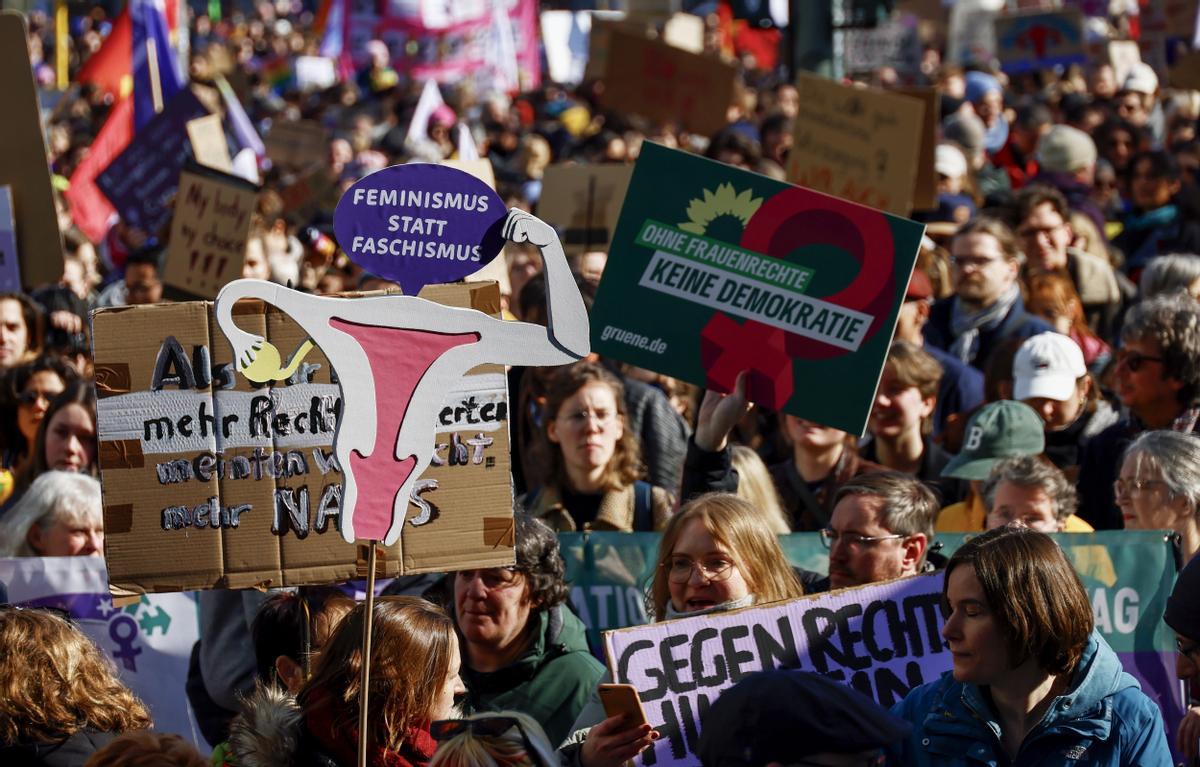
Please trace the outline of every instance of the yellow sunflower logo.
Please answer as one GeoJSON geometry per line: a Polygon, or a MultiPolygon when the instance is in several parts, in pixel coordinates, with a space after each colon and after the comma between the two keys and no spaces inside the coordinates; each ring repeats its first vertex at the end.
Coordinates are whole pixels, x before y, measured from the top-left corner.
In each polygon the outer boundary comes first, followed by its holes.
{"type": "Polygon", "coordinates": [[[730,183],[724,183],[719,185],[715,191],[703,189],[703,198],[690,200],[687,212],[689,221],[678,224],[679,229],[703,236],[712,222],[719,217],[728,216],[739,219],[744,227],[763,202],[763,198],[754,198],[750,189],[738,193],[730,183]]]}

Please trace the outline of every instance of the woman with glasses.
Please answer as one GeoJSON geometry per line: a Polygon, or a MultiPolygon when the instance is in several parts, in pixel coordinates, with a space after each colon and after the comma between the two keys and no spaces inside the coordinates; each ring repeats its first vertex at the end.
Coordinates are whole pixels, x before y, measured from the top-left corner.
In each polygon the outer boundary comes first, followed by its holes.
{"type": "Polygon", "coordinates": [[[77,767],[85,763],[94,752],[123,732],[143,730],[151,725],[150,713],[141,701],[120,682],[110,659],[85,635],[62,616],[43,610],[0,607],[0,764],[34,767],[77,767]]]}
{"type": "Polygon", "coordinates": [[[626,428],[624,385],[598,363],[582,362],[560,368],[548,383],[542,435],[544,435],[541,485],[520,500],[526,509],[557,531],[596,530],[625,531],[650,531],[663,528],[674,504],[671,494],[640,479],[644,474],[637,437],[626,428]]]}
{"type": "Polygon", "coordinates": [[[543,730],[532,718],[515,711],[476,714],[465,719],[442,720],[433,723],[430,731],[439,745],[430,767],[559,767],[559,761],[543,730]]]}
{"type": "MultiPolygon", "coordinates": [[[[729,493],[704,494],[686,504],[670,520],[659,543],[658,562],[647,596],[647,612],[657,621],[741,608],[803,596],[804,590],[795,570],[790,566],[770,526],[743,500],[729,493]]],[[[638,754],[658,737],[649,725],[631,728],[621,716],[607,718],[595,692],[574,725],[574,732],[560,750],[570,764],[586,767],[617,767],[638,754]]]]}
{"type": "Polygon", "coordinates": [[[891,763],[917,766],[932,765],[1018,764],[1027,766],[1077,764],[1169,767],[1172,763],[1159,708],[1122,669],[1120,660],[1094,628],[1092,608],[1086,590],[1065,554],[1048,535],[1020,526],[1005,526],[972,538],[956,551],[947,566],[942,599],[945,622],[942,632],[952,657],[953,669],[936,681],[915,688],[892,712],[913,724],[912,734],[890,755],[891,763]]]}
{"type": "Polygon", "coordinates": [[[13,492],[15,477],[31,463],[37,430],[54,398],[70,383],[78,378],[74,369],[57,357],[43,356],[9,371],[0,390],[8,406],[0,408],[0,503],[6,501],[13,492]]]}
{"type": "Polygon", "coordinates": [[[1194,435],[1168,431],[1151,431],[1140,435],[1126,450],[1119,475],[1114,484],[1114,493],[1127,529],[1171,530],[1177,533],[1183,561],[1188,561],[1200,551],[1200,439],[1194,435]]]}

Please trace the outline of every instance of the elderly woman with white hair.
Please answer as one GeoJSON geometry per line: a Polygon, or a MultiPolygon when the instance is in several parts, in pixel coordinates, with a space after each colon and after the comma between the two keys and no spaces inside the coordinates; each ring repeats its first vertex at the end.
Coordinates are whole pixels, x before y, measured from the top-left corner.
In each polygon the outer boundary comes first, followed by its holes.
{"type": "Polygon", "coordinates": [[[1114,491],[1127,529],[1171,530],[1179,534],[1182,562],[1187,562],[1200,551],[1200,438],[1190,434],[1168,431],[1149,431],[1140,436],[1126,449],[1114,491]]]}
{"type": "Polygon", "coordinates": [[[1200,256],[1193,254],[1169,254],[1152,258],[1147,264],[1141,275],[1139,286],[1142,299],[1175,291],[1185,291],[1194,298],[1200,298],[1200,256]]]}
{"type": "Polygon", "coordinates": [[[84,474],[61,471],[49,471],[38,477],[21,500],[5,515],[0,525],[0,556],[17,557],[42,556],[103,556],[103,520],[100,482],[84,474]]]}

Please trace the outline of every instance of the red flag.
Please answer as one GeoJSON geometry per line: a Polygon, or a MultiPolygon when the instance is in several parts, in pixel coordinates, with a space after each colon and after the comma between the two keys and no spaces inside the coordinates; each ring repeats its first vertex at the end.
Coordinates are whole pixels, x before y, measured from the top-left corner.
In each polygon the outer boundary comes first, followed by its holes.
{"type": "Polygon", "coordinates": [[[117,102],[91,145],[88,153],[70,178],[70,187],[65,194],[74,223],[94,242],[100,242],[107,232],[109,220],[116,210],[95,184],[95,179],[129,144],[134,134],[133,99],[126,97],[117,102]]]}
{"type": "Polygon", "coordinates": [[[119,98],[127,95],[132,85],[132,25],[127,5],[117,17],[110,33],[98,51],[87,60],[77,74],[77,81],[87,83],[92,83],[114,97],[119,98]],[[129,85],[123,89],[122,81],[129,78],[129,85]]]}

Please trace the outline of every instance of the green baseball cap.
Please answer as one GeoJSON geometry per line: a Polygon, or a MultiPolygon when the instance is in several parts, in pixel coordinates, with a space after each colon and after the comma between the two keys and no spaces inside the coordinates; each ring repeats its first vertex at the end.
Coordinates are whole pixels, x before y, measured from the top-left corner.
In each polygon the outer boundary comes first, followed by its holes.
{"type": "Polygon", "coordinates": [[[950,461],[941,472],[941,476],[971,480],[985,480],[998,462],[1006,458],[1041,454],[1045,450],[1044,422],[1034,409],[1020,402],[1009,400],[1002,400],[985,405],[973,414],[966,425],[961,452],[950,461]]]}

